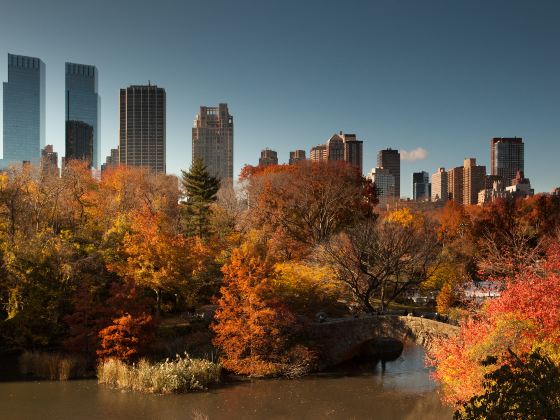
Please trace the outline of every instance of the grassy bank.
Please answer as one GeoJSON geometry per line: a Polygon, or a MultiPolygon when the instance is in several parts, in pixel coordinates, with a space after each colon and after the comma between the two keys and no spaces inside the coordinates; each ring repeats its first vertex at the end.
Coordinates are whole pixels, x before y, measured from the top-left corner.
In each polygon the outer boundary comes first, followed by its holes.
{"type": "Polygon", "coordinates": [[[49,353],[24,351],[19,358],[19,369],[22,374],[30,374],[39,378],[54,380],[65,380],[83,377],[86,375],[86,360],[78,356],[70,356],[57,353],[49,353]]]}
{"type": "Polygon", "coordinates": [[[143,360],[135,364],[130,365],[115,359],[109,359],[102,362],[98,365],[98,383],[106,384],[116,388],[127,389],[149,393],[167,394],[172,393],[181,393],[206,389],[208,385],[219,382],[221,370],[220,365],[203,359],[194,359],[186,355],[182,357],[178,356],[173,360],[167,360],[163,362],[153,363],[143,360]]]}

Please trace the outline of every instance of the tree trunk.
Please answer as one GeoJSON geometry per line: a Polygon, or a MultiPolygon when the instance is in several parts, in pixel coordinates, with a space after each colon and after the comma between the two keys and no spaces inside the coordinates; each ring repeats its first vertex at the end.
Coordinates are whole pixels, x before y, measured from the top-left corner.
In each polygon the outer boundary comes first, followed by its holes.
{"type": "Polygon", "coordinates": [[[159,320],[160,316],[161,309],[161,305],[160,290],[159,289],[155,289],[156,297],[156,319],[159,320]]]}
{"type": "Polygon", "coordinates": [[[385,284],[383,283],[381,284],[380,293],[380,310],[382,314],[385,310],[385,284]]]}

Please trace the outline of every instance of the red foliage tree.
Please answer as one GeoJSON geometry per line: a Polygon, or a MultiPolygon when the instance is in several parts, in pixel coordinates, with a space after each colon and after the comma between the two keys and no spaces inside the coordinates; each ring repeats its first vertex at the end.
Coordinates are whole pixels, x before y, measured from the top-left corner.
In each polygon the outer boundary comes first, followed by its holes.
{"type": "Polygon", "coordinates": [[[432,362],[436,366],[435,377],[443,386],[445,400],[455,404],[467,401],[474,395],[481,393],[484,376],[489,369],[480,363],[490,355],[498,359],[498,364],[505,363],[505,357],[510,349],[520,354],[539,348],[558,365],[560,364],[560,281],[559,248],[557,244],[549,249],[548,261],[537,270],[528,271],[521,274],[514,281],[509,283],[499,298],[488,301],[476,316],[466,320],[461,324],[459,336],[453,338],[442,340],[435,346],[431,354],[432,362]]]}
{"type": "Polygon", "coordinates": [[[155,327],[152,317],[145,314],[133,317],[132,315],[128,314],[115,319],[113,319],[113,324],[99,331],[100,347],[97,351],[97,355],[99,359],[114,358],[125,361],[135,360],[140,356],[145,353],[154,337],[155,327]]]}

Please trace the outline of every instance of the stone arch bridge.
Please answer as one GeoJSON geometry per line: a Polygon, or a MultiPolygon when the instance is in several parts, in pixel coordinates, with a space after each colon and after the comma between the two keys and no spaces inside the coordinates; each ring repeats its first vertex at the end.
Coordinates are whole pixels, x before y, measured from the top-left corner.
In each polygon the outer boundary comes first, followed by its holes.
{"type": "Polygon", "coordinates": [[[332,319],[319,323],[314,323],[309,326],[308,332],[309,338],[315,342],[321,353],[321,359],[326,366],[333,366],[353,358],[363,353],[366,348],[373,354],[382,354],[386,351],[395,353],[395,339],[398,349],[397,357],[402,349],[402,342],[414,342],[430,350],[434,338],[444,338],[456,335],[459,331],[459,327],[442,322],[420,317],[387,315],[368,315],[357,318],[344,318],[332,319]]]}

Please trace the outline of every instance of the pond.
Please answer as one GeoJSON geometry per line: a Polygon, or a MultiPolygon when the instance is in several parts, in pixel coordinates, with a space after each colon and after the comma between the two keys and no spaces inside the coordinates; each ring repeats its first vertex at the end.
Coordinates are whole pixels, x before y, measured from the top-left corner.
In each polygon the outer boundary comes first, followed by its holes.
{"type": "Polygon", "coordinates": [[[102,420],[147,419],[301,419],[415,419],[446,419],[452,417],[452,410],[440,404],[436,384],[429,378],[429,371],[424,365],[424,351],[420,346],[406,345],[402,354],[397,360],[354,373],[336,372],[312,376],[296,380],[258,380],[225,385],[205,393],[177,395],[149,395],[114,390],[97,384],[94,380],[80,380],[64,382],[34,381],[0,382],[0,418],[17,420],[39,419],[43,420],[62,419],[102,420]]]}

